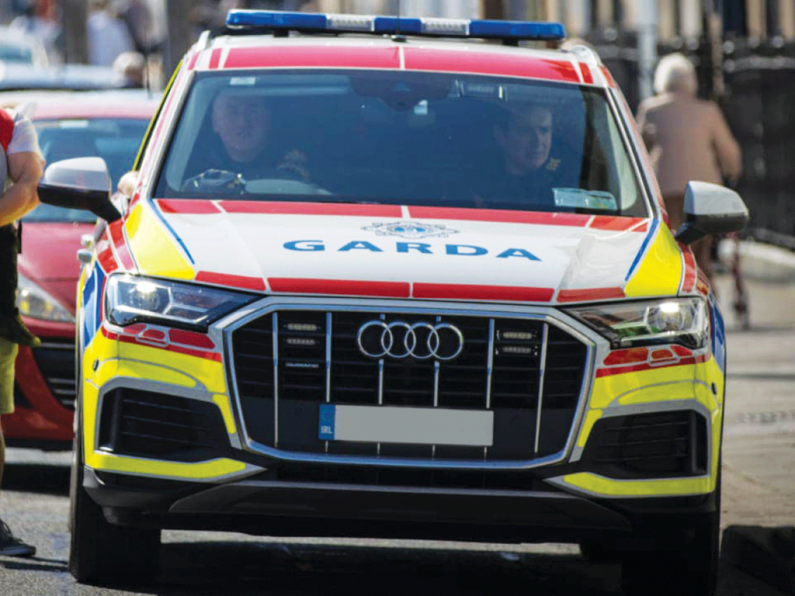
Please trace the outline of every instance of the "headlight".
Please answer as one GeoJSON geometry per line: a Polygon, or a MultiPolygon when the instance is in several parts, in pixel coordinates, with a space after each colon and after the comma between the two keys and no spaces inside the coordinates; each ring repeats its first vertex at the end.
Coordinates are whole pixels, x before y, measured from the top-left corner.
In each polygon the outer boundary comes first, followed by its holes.
{"type": "Polygon", "coordinates": [[[647,345],[676,343],[695,349],[703,347],[708,336],[708,319],[705,301],[701,298],[686,298],[636,302],[569,308],[567,312],[609,339],[614,348],[647,345]]]}
{"type": "Polygon", "coordinates": [[[17,304],[20,314],[26,317],[55,322],[74,322],[74,318],[71,312],[49,293],[23,275],[19,274],[18,279],[17,304]]]}
{"type": "Polygon", "coordinates": [[[108,281],[106,291],[106,310],[109,321],[116,325],[123,326],[142,321],[151,321],[167,325],[205,329],[208,324],[241,306],[254,300],[255,296],[201,286],[126,275],[112,275],[108,281]]]}

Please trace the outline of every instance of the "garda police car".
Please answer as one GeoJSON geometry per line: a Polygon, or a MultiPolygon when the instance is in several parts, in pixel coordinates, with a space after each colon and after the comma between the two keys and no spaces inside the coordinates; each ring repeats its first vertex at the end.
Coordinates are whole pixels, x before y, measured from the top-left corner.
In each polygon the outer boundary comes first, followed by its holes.
{"type": "Polygon", "coordinates": [[[725,336],[721,312],[687,245],[706,234],[740,229],[748,215],[740,198],[730,190],[694,181],[686,191],[687,225],[672,231],[630,111],[599,57],[584,47],[563,51],[515,47],[523,40],[559,41],[565,33],[557,24],[232,11],[223,36],[203,35],[178,67],[131,174],[110,203],[106,167],[95,157],[50,164],[40,189],[43,201],[92,209],[102,217],[78,287],[78,385],[70,569],[80,582],[153,577],[162,528],[213,528],[271,535],[418,538],[519,542],[564,541],[581,543],[585,555],[620,559],[627,590],[646,592],[679,586],[704,595],[714,590],[719,530],[720,459],[725,373],[725,336]]]}

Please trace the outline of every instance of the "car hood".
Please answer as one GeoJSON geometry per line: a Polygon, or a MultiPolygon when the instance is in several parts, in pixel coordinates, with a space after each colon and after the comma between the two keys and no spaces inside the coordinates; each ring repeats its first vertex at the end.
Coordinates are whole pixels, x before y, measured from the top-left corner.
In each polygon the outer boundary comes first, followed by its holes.
{"type": "Polygon", "coordinates": [[[666,226],[647,219],[548,213],[376,205],[172,200],[162,200],[137,203],[126,221],[128,245],[141,274],[197,281],[273,293],[364,296],[429,299],[498,300],[532,303],[570,302],[677,293],[682,273],[681,254],[666,226]],[[642,270],[646,271],[642,287],[627,287],[642,270]]]}

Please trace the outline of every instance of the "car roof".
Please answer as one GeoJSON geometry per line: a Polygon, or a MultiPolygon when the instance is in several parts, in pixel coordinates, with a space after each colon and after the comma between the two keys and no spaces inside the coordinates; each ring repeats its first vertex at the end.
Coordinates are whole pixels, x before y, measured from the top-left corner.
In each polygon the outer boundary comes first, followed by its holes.
{"type": "Polygon", "coordinates": [[[29,65],[14,63],[0,63],[0,89],[14,90],[39,89],[83,90],[100,89],[110,89],[118,86],[117,76],[112,67],[107,67],[77,64],[71,64],[34,68],[29,65]]]}
{"type": "Polygon", "coordinates": [[[111,118],[149,120],[155,113],[159,104],[159,99],[150,98],[146,93],[124,94],[115,91],[107,93],[81,93],[73,94],[69,101],[64,101],[64,97],[54,98],[44,97],[30,102],[22,109],[33,121],[52,119],[74,119],[111,118]]]}
{"type": "Polygon", "coordinates": [[[584,48],[573,51],[533,49],[478,42],[438,41],[409,37],[406,41],[362,36],[339,37],[320,35],[279,38],[268,35],[239,35],[213,38],[205,49],[197,45],[188,56],[188,68],[203,71],[227,70],[251,68],[346,68],[448,72],[518,77],[604,87],[611,85],[612,80],[593,52],[584,48]]]}

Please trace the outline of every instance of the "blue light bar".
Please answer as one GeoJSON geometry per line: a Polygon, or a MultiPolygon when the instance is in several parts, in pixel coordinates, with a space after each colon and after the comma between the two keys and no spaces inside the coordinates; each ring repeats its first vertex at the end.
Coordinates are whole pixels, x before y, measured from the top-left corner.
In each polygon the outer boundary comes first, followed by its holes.
{"type": "Polygon", "coordinates": [[[431,18],[417,18],[339,14],[298,13],[292,12],[257,10],[230,10],[225,23],[231,29],[239,30],[252,29],[264,29],[278,31],[345,33],[369,33],[383,35],[404,35],[438,37],[480,38],[485,39],[553,41],[563,40],[566,36],[565,27],[559,23],[431,18]]]}

